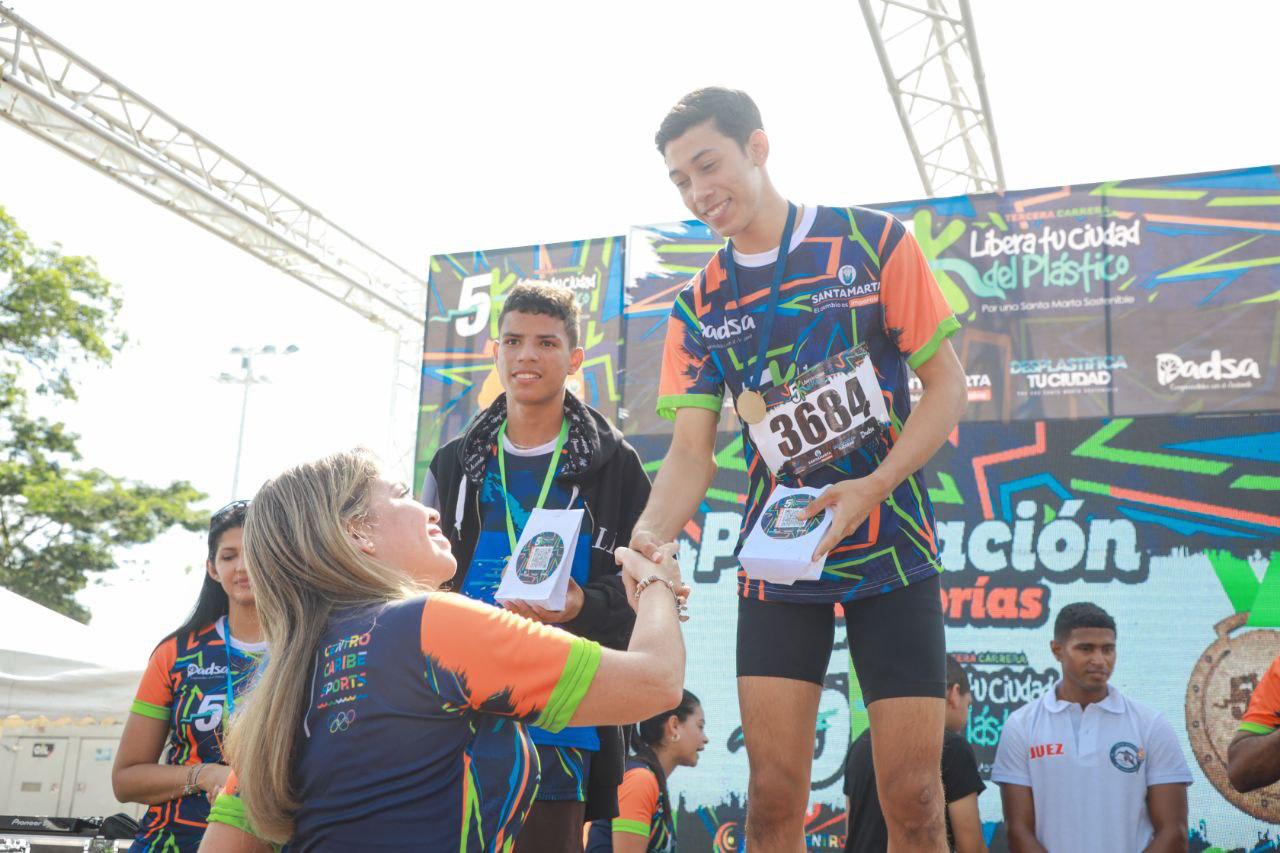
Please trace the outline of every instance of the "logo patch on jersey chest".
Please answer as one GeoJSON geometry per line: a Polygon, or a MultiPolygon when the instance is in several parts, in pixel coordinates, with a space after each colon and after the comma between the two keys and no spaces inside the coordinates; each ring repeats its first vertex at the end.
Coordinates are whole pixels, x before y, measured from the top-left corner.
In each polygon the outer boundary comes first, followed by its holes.
{"type": "Polygon", "coordinates": [[[1110,759],[1113,766],[1126,773],[1137,773],[1145,759],[1145,750],[1131,743],[1122,741],[1113,745],[1110,751],[1110,759]]]}
{"type": "Polygon", "coordinates": [[[756,320],[751,314],[740,316],[727,316],[720,324],[715,326],[705,323],[701,324],[701,336],[710,348],[722,348],[740,343],[746,339],[747,333],[756,329],[756,320]]]}
{"type": "Polygon", "coordinates": [[[844,270],[852,270],[852,266],[841,267],[841,285],[827,286],[813,292],[810,302],[815,313],[833,309],[850,310],[874,304],[879,301],[880,282],[876,281],[854,284],[852,278],[848,283],[844,282],[844,270]]]}

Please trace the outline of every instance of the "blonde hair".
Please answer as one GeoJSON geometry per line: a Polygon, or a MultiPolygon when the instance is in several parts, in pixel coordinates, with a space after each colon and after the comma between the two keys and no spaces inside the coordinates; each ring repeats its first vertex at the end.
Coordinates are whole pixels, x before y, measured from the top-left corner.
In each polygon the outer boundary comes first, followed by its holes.
{"type": "Polygon", "coordinates": [[[359,448],[291,468],[265,483],[253,499],[244,523],[244,560],[255,592],[258,612],[268,647],[268,660],[255,686],[232,720],[225,753],[238,778],[240,795],[256,835],[281,844],[291,837],[299,801],[293,778],[302,721],[308,709],[309,682],[314,656],[334,609],[387,602],[424,590],[401,571],[364,554],[350,536],[375,522],[370,510],[374,483],[380,478],[376,460],[369,451],[359,448]]]}

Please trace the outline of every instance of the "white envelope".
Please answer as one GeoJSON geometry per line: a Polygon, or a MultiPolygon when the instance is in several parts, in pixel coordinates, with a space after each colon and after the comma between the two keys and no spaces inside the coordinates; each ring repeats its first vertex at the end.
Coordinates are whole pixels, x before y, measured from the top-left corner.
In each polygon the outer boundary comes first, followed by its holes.
{"type": "Polygon", "coordinates": [[[582,509],[547,510],[534,509],[525,526],[514,553],[508,561],[494,599],[500,604],[510,601],[522,601],[555,611],[563,609],[583,516],[582,509]]]}
{"type": "Polygon", "coordinates": [[[820,579],[825,560],[814,561],[810,557],[832,524],[831,513],[824,512],[805,523],[798,515],[812,501],[825,492],[826,488],[794,488],[778,485],[773,490],[740,550],[739,561],[749,578],[784,585],[792,585],[798,580],[815,581],[820,579]]]}

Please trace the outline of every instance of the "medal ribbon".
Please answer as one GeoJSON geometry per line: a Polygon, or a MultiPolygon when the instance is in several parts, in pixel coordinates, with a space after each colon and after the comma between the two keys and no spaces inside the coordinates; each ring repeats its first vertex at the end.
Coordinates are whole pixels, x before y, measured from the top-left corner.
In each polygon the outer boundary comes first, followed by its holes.
{"type": "MultiPolygon", "coordinates": [[[[497,453],[503,496],[506,525],[512,556],[514,556],[518,542],[510,507],[505,465],[505,451],[504,447],[506,424],[506,419],[499,428],[497,453]]],[[[569,428],[568,420],[564,419],[562,424],[541,489],[535,508],[540,510],[544,505],[557,469],[560,456],[567,439],[569,428]]]]}
{"type": "Polygon", "coordinates": [[[231,634],[228,616],[222,617],[223,627],[224,651],[226,655],[226,695],[224,711],[221,721],[224,732],[234,709],[234,695],[232,671],[231,634]]]}
{"type": "MultiPolygon", "coordinates": [[[[771,330],[776,313],[793,229],[797,213],[796,206],[788,201],[788,212],[778,249],[768,307],[758,334],[757,356],[754,363],[749,366],[744,389],[757,391],[767,354],[771,330]]],[[[725,246],[723,264],[729,286],[740,313],[745,316],[748,312],[744,310],[738,285],[732,240],[725,246]]]]}
{"type": "Polygon", "coordinates": [[[1209,560],[1236,613],[1249,612],[1249,618],[1246,624],[1251,627],[1280,627],[1280,552],[1272,552],[1267,570],[1260,582],[1247,561],[1236,557],[1225,551],[1207,551],[1206,556],[1209,560]]]}

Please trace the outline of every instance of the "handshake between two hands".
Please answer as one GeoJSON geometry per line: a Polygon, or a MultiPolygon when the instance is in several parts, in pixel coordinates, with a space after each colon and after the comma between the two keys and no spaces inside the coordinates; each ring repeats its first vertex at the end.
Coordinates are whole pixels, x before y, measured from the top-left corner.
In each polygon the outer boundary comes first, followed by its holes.
{"type": "Polygon", "coordinates": [[[660,543],[656,537],[638,531],[633,535],[630,547],[620,547],[615,550],[615,560],[621,568],[621,574],[629,602],[634,609],[637,605],[636,590],[640,584],[652,578],[669,583],[676,596],[678,604],[682,610],[691,592],[691,588],[683,582],[676,556],[679,547],[676,542],[660,543]]]}
{"type": "MultiPolygon", "coordinates": [[[[680,605],[686,604],[691,590],[682,580],[678,563],[675,557],[678,547],[674,542],[660,544],[653,538],[638,533],[633,539],[630,547],[620,547],[615,550],[615,560],[622,569],[621,574],[629,603],[633,609],[637,606],[636,591],[638,585],[652,576],[670,582],[680,605]]],[[[552,611],[531,603],[520,601],[505,601],[502,606],[509,611],[546,624],[562,624],[576,618],[581,611],[584,600],[583,589],[570,578],[566,596],[565,608],[558,611],[552,611]]]]}

